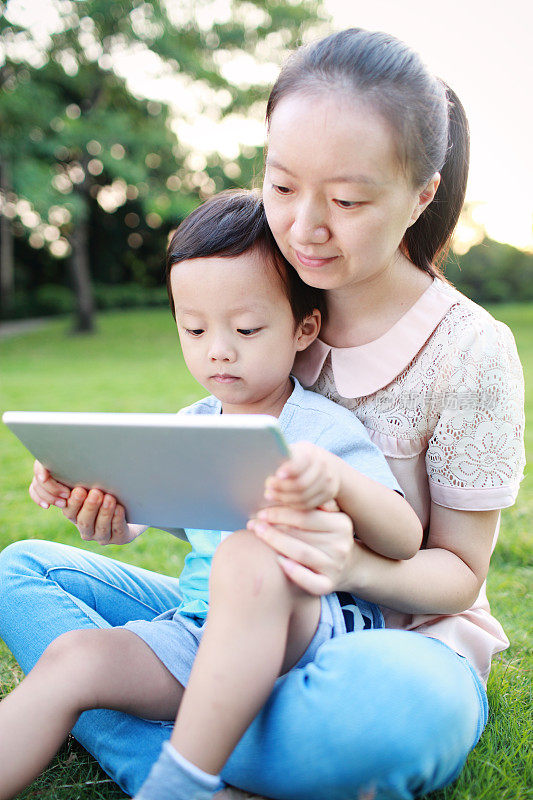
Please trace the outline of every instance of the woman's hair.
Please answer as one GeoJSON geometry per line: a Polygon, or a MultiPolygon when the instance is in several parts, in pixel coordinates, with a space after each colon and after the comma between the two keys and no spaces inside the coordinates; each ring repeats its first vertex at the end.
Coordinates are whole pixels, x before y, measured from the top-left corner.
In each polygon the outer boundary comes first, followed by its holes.
{"type": "Polygon", "coordinates": [[[279,276],[290,304],[296,325],[300,323],[317,308],[324,319],[326,314],[325,298],[322,291],[305,284],[284,258],[276,243],[268,226],[260,194],[254,191],[230,190],[216,195],[197,207],[179,226],[173,234],[168,245],[166,261],[166,282],[172,313],[175,318],[175,310],[170,279],[171,269],[181,261],[215,256],[236,257],[254,249],[279,276]]]}
{"type": "Polygon", "coordinates": [[[343,31],[299,49],[289,57],[271,92],[266,111],[267,124],[281,99],[291,94],[337,89],[354,93],[387,121],[395,134],[400,163],[415,187],[424,186],[437,171],[441,173],[441,181],[434,199],[405,234],[402,244],[403,251],[413,263],[433,276],[439,274],[438,265],[446,258],[452,235],[464,201],[469,163],[469,128],[464,109],[454,92],[441,80],[429,73],[419,56],[404,43],[385,33],[353,28],[343,31]]]}

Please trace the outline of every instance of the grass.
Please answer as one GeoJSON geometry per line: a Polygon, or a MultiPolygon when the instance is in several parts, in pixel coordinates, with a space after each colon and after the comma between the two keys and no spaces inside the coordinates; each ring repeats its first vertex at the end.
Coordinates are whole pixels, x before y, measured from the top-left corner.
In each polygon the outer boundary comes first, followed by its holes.
{"type": "MultiPolygon", "coordinates": [[[[93,337],[67,337],[68,323],[57,319],[43,330],[0,342],[0,410],[13,409],[171,412],[206,393],[187,373],[180,354],[172,319],[166,311],[152,311],[113,313],[100,316],[98,334],[93,337]]],[[[517,505],[503,513],[500,537],[492,561],[488,587],[493,611],[503,624],[513,644],[494,665],[489,683],[491,717],[486,731],[454,786],[428,796],[428,800],[524,800],[533,798],[531,740],[533,726],[531,720],[532,615],[528,605],[532,587],[533,478],[527,473],[517,505]]],[[[16,539],[43,538],[98,551],[98,546],[81,542],[76,530],[54,508],[45,513],[28,500],[27,490],[33,459],[7,430],[0,426],[2,465],[0,477],[0,550],[16,539]]],[[[45,774],[20,796],[19,800],[38,798],[49,800],[115,800],[126,797],[79,745],[70,738],[45,774]]],[[[108,547],[105,554],[170,575],[178,575],[187,546],[159,531],[150,531],[126,548],[108,547]]],[[[526,374],[526,416],[533,421],[533,305],[509,305],[490,310],[513,329],[526,374]]],[[[20,671],[6,647],[0,641],[0,694],[5,694],[21,679],[20,671]]],[[[526,431],[526,445],[530,458],[533,452],[533,432],[526,431]]]]}

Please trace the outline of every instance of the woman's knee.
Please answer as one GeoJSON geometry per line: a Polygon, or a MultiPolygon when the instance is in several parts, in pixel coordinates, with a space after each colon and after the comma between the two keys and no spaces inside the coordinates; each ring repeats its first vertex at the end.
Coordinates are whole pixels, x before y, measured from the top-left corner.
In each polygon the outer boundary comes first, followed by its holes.
{"type": "Polygon", "coordinates": [[[275,795],[282,786],[272,786],[272,779],[284,758],[290,759],[292,773],[305,777],[293,797],[356,798],[363,795],[414,797],[437,788],[453,780],[462,767],[475,738],[480,712],[475,684],[468,668],[457,655],[439,642],[405,631],[380,630],[353,633],[330,640],[320,648],[314,661],[302,669],[294,670],[277,683],[269,702],[248,730],[229,763],[225,778],[228,782],[249,781],[254,791],[275,795]],[[265,767],[257,774],[256,760],[261,751],[265,767]],[[323,793],[315,794],[313,787],[323,786],[323,793]],[[294,747],[297,742],[305,742],[305,747],[294,747]]]}
{"type": "Polygon", "coordinates": [[[42,540],[31,540],[21,540],[10,544],[0,552],[0,581],[7,580],[30,574],[45,572],[49,564],[53,559],[53,554],[62,546],[55,543],[42,540]]]}
{"type": "Polygon", "coordinates": [[[0,574],[10,571],[15,567],[25,564],[29,558],[31,558],[34,552],[42,544],[47,544],[42,542],[34,540],[22,540],[10,544],[0,552],[0,574]]]}
{"type": "MultiPolygon", "coordinates": [[[[415,633],[391,630],[380,630],[350,634],[333,640],[320,650],[310,675],[308,692],[313,695],[318,716],[326,726],[332,719],[341,727],[348,751],[351,745],[375,771],[362,776],[363,785],[388,787],[406,792],[412,788],[414,796],[443,786],[455,778],[479,735],[482,708],[475,680],[465,662],[441,642],[415,633]]],[[[335,734],[332,729],[323,735],[328,739],[335,734]]]]}

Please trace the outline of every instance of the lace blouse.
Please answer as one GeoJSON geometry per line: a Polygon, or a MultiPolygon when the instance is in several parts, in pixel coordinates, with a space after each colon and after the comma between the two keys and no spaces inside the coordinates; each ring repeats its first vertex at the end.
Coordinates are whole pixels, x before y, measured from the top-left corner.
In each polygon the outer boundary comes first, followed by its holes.
{"type": "MultiPolygon", "coordinates": [[[[372,440],[379,446],[426,530],[429,523],[430,503],[461,510],[486,510],[503,508],[514,504],[524,467],[524,446],[523,375],[511,330],[449,285],[436,278],[421,297],[390,330],[373,342],[356,347],[334,348],[319,340],[298,356],[294,371],[301,383],[353,411],[365,426],[372,440]]],[[[501,625],[491,616],[484,584],[475,605],[467,611],[456,615],[409,615],[383,608],[387,626],[417,631],[439,639],[470,660],[484,681],[489,673],[491,656],[509,645],[501,625]]]]}

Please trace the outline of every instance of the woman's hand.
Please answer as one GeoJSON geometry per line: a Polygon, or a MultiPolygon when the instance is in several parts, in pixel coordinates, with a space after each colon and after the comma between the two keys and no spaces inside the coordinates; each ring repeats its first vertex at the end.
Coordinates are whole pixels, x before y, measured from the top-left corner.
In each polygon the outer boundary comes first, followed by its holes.
{"type": "Polygon", "coordinates": [[[268,478],[265,485],[265,499],[275,505],[288,506],[296,509],[309,510],[317,508],[325,503],[335,499],[339,493],[341,479],[338,466],[338,461],[329,452],[318,446],[308,442],[298,442],[290,447],[291,458],[280,466],[274,475],[268,478]]]}
{"type": "Polygon", "coordinates": [[[279,554],[280,563],[286,575],[296,584],[310,594],[319,595],[346,590],[351,583],[349,579],[356,551],[354,544],[352,520],[339,510],[337,504],[333,501],[317,509],[309,511],[298,510],[283,506],[276,506],[261,510],[256,517],[249,521],[247,527],[279,554]]]}

